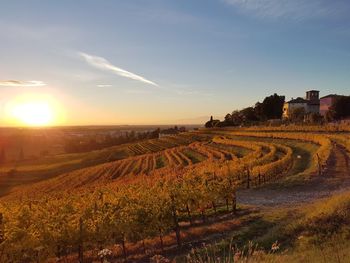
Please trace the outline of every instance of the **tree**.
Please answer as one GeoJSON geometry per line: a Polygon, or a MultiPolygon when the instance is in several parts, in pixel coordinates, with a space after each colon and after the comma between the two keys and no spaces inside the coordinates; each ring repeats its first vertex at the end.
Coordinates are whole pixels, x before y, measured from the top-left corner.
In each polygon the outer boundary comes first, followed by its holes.
{"type": "Polygon", "coordinates": [[[283,106],[285,102],[285,96],[280,96],[275,93],[275,94],[265,98],[262,104],[257,106],[261,107],[261,117],[263,117],[267,119],[280,119],[282,116],[283,110],[283,106]]]}
{"type": "Polygon", "coordinates": [[[294,122],[302,122],[304,121],[305,113],[306,115],[305,110],[303,107],[298,107],[300,108],[296,108],[291,111],[290,120],[294,122]]]}
{"type": "Polygon", "coordinates": [[[266,119],[266,117],[263,112],[263,104],[261,102],[257,102],[254,107],[255,114],[257,118],[261,121],[267,120],[266,119]]]}
{"type": "Polygon", "coordinates": [[[256,115],[255,111],[253,107],[248,107],[241,110],[241,115],[243,119],[244,122],[249,122],[258,121],[258,119],[256,115]]]}
{"type": "Polygon", "coordinates": [[[205,127],[208,128],[218,127],[220,125],[220,121],[218,120],[214,120],[213,117],[212,115],[209,121],[205,123],[205,127]]]}
{"type": "Polygon", "coordinates": [[[4,163],[6,159],[5,149],[3,148],[1,148],[0,155],[0,163],[4,163]]]}
{"type": "Polygon", "coordinates": [[[19,160],[23,160],[24,158],[24,154],[23,147],[20,147],[19,156],[19,160]]]}
{"type": "Polygon", "coordinates": [[[339,120],[350,116],[350,96],[340,96],[336,98],[334,104],[331,106],[327,115],[327,118],[331,120],[339,120]]]}
{"type": "Polygon", "coordinates": [[[306,116],[307,117],[307,121],[313,124],[321,124],[324,120],[323,116],[321,114],[317,113],[311,113],[306,116]]]}
{"type": "Polygon", "coordinates": [[[230,124],[232,123],[232,115],[228,113],[229,114],[226,114],[225,118],[224,122],[225,120],[225,123],[230,124]]]}
{"type": "Polygon", "coordinates": [[[283,108],[285,101],[285,96],[280,96],[275,93],[275,94],[265,98],[261,104],[261,102],[257,102],[254,107],[248,107],[241,110],[234,110],[231,114],[227,113],[224,120],[225,121],[221,122],[214,120],[212,115],[210,119],[205,125],[206,128],[213,127],[236,126],[253,122],[261,121],[265,121],[269,119],[281,119],[283,112],[283,108]]]}
{"type": "Polygon", "coordinates": [[[233,111],[231,115],[232,120],[233,124],[239,126],[237,125],[241,125],[243,121],[243,117],[240,111],[236,110],[237,111],[233,111]]]}

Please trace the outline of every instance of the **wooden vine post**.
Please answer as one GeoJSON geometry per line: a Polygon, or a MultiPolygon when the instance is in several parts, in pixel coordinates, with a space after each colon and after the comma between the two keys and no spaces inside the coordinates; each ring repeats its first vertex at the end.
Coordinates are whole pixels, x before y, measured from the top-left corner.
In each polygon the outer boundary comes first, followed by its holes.
{"type": "Polygon", "coordinates": [[[235,216],[237,209],[237,203],[236,196],[236,192],[237,191],[233,190],[232,195],[232,212],[235,216]]]}
{"type": "Polygon", "coordinates": [[[251,169],[247,168],[247,189],[251,188],[250,187],[250,170],[251,169]]]}
{"type": "Polygon", "coordinates": [[[186,208],[190,223],[191,227],[193,224],[193,220],[192,216],[191,211],[188,204],[186,204],[186,208]]]}
{"type": "Polygon", "coordinates": [[[125,241],[125,236],[123,232],[121,242],[123,254],[124,261],[127,261],[127,253],[125,241]]]}
{"type": "Polygon", "coordinates": [[[83,220],[84,219],[80,218],[79,223],[79,239],[78,256],[78,261],[79,263],[83,263],[83,234],[83,220]]]}
{"type": "Polygon", "coordinates": [[[317,154],[316,153],[318,165],[318,174],[319,176],[322,175],[322,167],[319,155],[317,154]]]}
{"type": "Polygon", "coordinates": [[[0,260],[2,263],[2,259],[4,254],[4,247],[2,247],[3,242],[4,244],[5,239],[4,222],[3,215],[4,214],[0,213],[0,249],[1,247],[0,254],[0,260]]]}
{"type": "Polygon", "coordinates": [[[174,228],[176,236],[177,243],[178,247],[181,247],[181,243],[180,230],[178,219],[178,218],[176,210],[175,200],[173,196],[171,196],[172,206],[172,213],[174,224],[174,228]]]}
{"type": "Polygon", "coordinates": [[[161,228],[159,228],[159,236],[160,242],[161,250],[164,254],[164,249],[163,234],[161,228]]]}
{"type": "Polygon", "coordinates": [[[3,214],[1,213],[0,213],[0,245],[4,242],[5,238],[4,233],[3,218],[3,214]]]}

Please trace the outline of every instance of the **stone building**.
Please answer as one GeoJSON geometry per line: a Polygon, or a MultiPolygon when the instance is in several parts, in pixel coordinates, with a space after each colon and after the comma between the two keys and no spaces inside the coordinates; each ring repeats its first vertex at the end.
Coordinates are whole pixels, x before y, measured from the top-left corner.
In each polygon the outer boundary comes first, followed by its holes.
{"type": "Polygon", "coordinates": [[[319,91],[315,90],[311,90],[306,92],[306,97],[304,98],[299,97],[295,99],[292,99],[284,104],[283,109],[283,113],[282,118],[286,119],[290,118],[291,115],[294,110],[298,108],[303,108],[306,114],[313,113],[319,113],[320,111],[320,106],[319,91]]]}

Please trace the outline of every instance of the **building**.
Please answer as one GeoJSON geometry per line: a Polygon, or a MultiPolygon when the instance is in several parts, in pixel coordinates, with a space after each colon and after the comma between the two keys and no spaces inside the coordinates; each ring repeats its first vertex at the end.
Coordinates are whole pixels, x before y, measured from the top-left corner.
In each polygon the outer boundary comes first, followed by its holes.
{"type": "Polygon", "coordinates": [[[286,119],[290,118],[291,115],[294,110],[298,108],[302,108],[304,109],[306,114],[313,113],[319,113],[320,110],[320,106],[319,91],[315,90],[311,90],[306,92],[306,99],[299,97],[295,99],[292,98],[290,101],[286,102],[285,103],[283,107],[283,113],[282,118],[286,119]]]}
{"type": "Polygon", "coordinates": [[[290,118],[291,115],[294,110],[298,108],[304,108],[305,112],[307,111],[307,105],[308,101],[300,97],[299,97],[295,99],[292,98],[290,101],[284,103],[283,110],[283,118],[286,119],[290,118]]]}
{"type": "Polygon", "coordinates": [[[334,103],[339,96],[339,95],[334,94],[330,94],[330,95],[325,96],[321,98],[320,99],[320,113],[322,116],[326,116],[326,115],[329,110],[329,109],[334,103]]]}
{"type": "Polygon", "coordinates": [[[308,101],[307,106],[306,114],[307,113],[319,113],[320,111],[320,106],[319,91],[316,90],[306,91],[306,100],[308,101]]]}

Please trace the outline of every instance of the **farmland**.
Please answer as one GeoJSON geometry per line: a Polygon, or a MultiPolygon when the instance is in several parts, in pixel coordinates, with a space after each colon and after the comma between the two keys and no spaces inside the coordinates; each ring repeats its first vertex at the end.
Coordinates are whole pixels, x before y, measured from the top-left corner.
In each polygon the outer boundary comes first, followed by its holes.
{"type": "Polygon", "coordinates": [[[2,222],[3,239],[1,245],[0,260],[19,262],[31,259],[39,262],[56,257],[73,261],[79,258],[97,259],[97,251],[102,247],[112,249],[114,259],[140,260],[153,254],[169,251],[175,247],[182,247],[192,239],[194,229],[206,235],[211,234],[202,226],[217,224],[224,217],[233,220],[241,219],[245,207],[239,203],[241,193],[249,195],[249,191],[277,185],[281,189],[296,184],[301,185],[329,172],[335,152],[343,154],[348,161],[350,149],[348,128],[339,127],[325,130],[321,127],[300,127],[296,126],[285,129],[264,127],[233,129],[205,129],[167,137],[128,144],[87,153],[74,155],[56,156],[39,164],[17,167],[23,174],[11,182],[12,186],[4,189],[0,204],[0,211],[3,217],[2,222]],[[69,168],[54,173],[63,162],[69,168]],[[80,165],[84,159],[89,165],[80,165]],[[74,167],[75,160],[79,165],[74,167]]]}
{"type": "Polygon", "coordinates": [[[175,139],[164,140],[160,139],[147,140],[139,143],[130,143],[89,152],[72,154],[60,154],[49,156],[34,160],[25,160],[21,162],[10,162],[2,164],[0,168],[0,180],[1,184],[0,191],[0,195],[6,193],[11,190],[14,186],[19,185],[37,182],[71,171],[104,163],[110,162],[148,153],[155,153],[158,151],[190,143],[193,140],[200,140],[200,138],[194,137],[189,137],[185,135],[175,139]]]}

